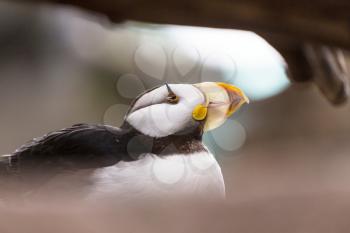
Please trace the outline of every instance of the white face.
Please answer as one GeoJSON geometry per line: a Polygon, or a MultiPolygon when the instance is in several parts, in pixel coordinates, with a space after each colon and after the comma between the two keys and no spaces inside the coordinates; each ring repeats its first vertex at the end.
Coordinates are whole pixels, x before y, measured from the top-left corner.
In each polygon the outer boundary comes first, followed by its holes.
{"type": "Polygon", "coordinates": [[[161,86],[143,94],[137,99],[126,116],[125,120],[136,129],[146,135],[153,137],[163,137],[177,133],[187,129],[194,129],[202,125],[204,130],[211,130],[223,124],[228,117],[240,107],[244,103],[249,101],[240,89],[229,84],[223,83],[205,82],[196,84],[174,84],[161,86]],[[169,96],[176,97],[176,101],[174,102],[169,96]]]}
{"type": "Polygon", "coordinates": [[[192,117],[193,108],[200,104],[204,105],[206,102],[206,97],[198,88],[190,84],[169,84],[169,86],[174,93],[178,98],[178,103],[170,103],[166,101],[169,94],[167,87],[164,85],[145,93],[141,97],[137,99],[126,117],[126,121],[139,131],[146,135],[153,137],[163,137],[174,134],[195,124],[196,122],[192,117]]]}

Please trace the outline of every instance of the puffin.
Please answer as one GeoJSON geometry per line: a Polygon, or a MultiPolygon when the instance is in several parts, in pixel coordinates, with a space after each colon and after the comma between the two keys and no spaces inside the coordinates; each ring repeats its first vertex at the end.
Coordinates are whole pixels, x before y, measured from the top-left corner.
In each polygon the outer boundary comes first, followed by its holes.
{"type": "Polygon", "coordinates": [[[107,198],[117,198],[123,200],[130,200],[146,198],[199,197],[225,198],[225,186],[221,169],[214,156],[203,143],[202,138],[204,133],[218,127],[244,104],[250,102],[242,90],[230,84],[219,82],[204,82],[195,84],[165,84],[146,91],[134,99],[125,115],[123,123],[120,127],[98,124],[76,124],[70,127],[49,133],[39,138],[35,138],[17,149],[12,154],[0,156],[0,198],[15,194],[24,197],[72,197],[81,199],[92,200],[107,198]]]}

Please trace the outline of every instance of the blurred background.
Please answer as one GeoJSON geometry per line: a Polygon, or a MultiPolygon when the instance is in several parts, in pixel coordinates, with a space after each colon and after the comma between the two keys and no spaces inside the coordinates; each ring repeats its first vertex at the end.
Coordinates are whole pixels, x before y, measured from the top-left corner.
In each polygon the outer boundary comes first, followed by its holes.
{"type": "Polygon", "coordinates": [[[232,83],[243,89],[251,100],[250,104],[245,106],[223,126],[205,135],[205,141],[216,156],[222,168],[227,190],[228,203],[233,203],[233,216],[237,224],[241,221],[246,224],[243,232],[255,232],[253,225],[267,227],[265,232],[274,232],[281,229],[285,232],[313,232],[315,224],[324,224],[328,232],[339,232],[347,229],[346,220],[339,217],[350,210],[349,196],[350,192],[350,108],[348,102],[336,107],[326,100],[313,83],[294,83],[287,78],[286,63],[278,51],[261,37],[252,32],[240,30],[153,24],[130,21],[112,23],[104,16],[68,6],[34,5],[0,1],[0,154],[10,154],[19,146],[37,136],[78,123],[101,123],[119,126],[131,100],[146,89],[165,83],[193,83],[207,81],[223,81],[232,83]],[[275,220],[282,224],[279,229],[272,227],[275,220]],[[267,222],[261,220],[262,215],[268,218],[267,222]]]}

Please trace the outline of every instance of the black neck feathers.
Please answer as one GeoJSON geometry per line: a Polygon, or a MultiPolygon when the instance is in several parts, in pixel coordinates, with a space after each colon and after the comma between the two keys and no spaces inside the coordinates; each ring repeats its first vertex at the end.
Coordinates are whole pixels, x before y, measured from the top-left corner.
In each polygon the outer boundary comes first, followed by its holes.
{"type": "Polygon", "coordinates": [[[140,154],[151,153],[155,154],[159,156],[164,156],[176,154],[189,154],[197,152],[206,151],[206,149],[202,143],[203,125],[199,123],[195,126],[191,128],[188,128],[177,133],[169,136],[156,138],[157,137],[151,137],[143,134],[126,122],[121,127],[125,133],[121,142],[125,149],[128,155],[134,158],[139,156],[140,154]]]}

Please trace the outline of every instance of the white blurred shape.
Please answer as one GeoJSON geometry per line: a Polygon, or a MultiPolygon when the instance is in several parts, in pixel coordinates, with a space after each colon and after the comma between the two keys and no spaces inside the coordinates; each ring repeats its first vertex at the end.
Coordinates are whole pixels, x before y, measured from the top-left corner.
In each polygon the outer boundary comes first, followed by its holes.
{"type": "Polygon", "coordinates": [[[236,66],[233,59],[229,55],[221,53],[215,53],[206,58],[203,65],[201,73],[201,81],[204,82],[216,81],[219,82],[232,82],[234,79],[236,71],[236,66]]]}
{"type": "Polygon", "coordinates": [[[172,56],[175,67],[180,74],[180,75],[185,76],[192,71],[200,60],[200,57],[198,52],[194,46],[186,45],[179,45],[174,51],[172,56]]]}
{"type": "Polygon", "coordinates": [[[237,30],[179,26],[170,25],[164,26],[129,22],[123,25],[116,27],[111,30],[104,27],[99,22],[78,12],[61,13],[59,14],[60,24],[66,33],[62,33],[70,43],[74,51],[83,59],[109,67],[121,73],[129,73],[134,71],[135,63],[138,68],[146,74],[159,80],[163,80],[167,67],[167,53],[178,47],[173,54],[173,61],[179,73],[184,76],[189,73],[201,58],[207,58],[203,66],[202,79],[206,81],[226,81],[237,85],[244,90],[251,100],[261,100],[275,95],[286,89],[290,84],[285,72],[285,62],[278,52],[262,38],[252,32],[237,30]],[[235,65],[215,58],[219,53],[226,54],[232,59],[235,65]],[[236,75],[232,77],[232,69],[236,75]]]}
{"type": "Polygon", "coordinates": [[[121,126],[124,120],[124,116],[130,106],[123,104],[116,104],[111,106],[105,111],[103,118],[103,123],[107,125],[120,126],[121,126]]]}
{"type": "Polygon", "coordinates": [[[212,131],[211,134],[214,139],[215,144],[218,146],[222,149],[228,151],[233,151],[237,150],[243,146],[246,140],[246,131],[245,129],[238,121],[234,120],[227,120],[227,121],[224,126],[218,128],[212,131]]]}
{"type": "Polygon", "coordinates": [[[135,63],[140,70],[146,74],[150,76],[159,80],[163,80],[165,72],[167,63],[167,58],[164,50],[161,45],[157,44],[158,43],[145,42],[139,47],[137,49],[135,53],[134,59],[135,63]]]}
{"type": "Polygon", "coordinates": [[[120,77],[117,82],[117,90],[119,94],[123,97],[128,98],[134,98],[144,91],[145,91],[145,88],[142,82],[139,77],[133,74],[125,74],[120,77]]]}

